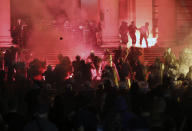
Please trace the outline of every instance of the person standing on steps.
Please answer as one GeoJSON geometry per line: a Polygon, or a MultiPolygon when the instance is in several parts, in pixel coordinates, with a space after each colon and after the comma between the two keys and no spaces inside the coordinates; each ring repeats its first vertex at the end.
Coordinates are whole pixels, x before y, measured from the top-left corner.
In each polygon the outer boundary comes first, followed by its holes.
{"type": "Polygon", "coordinates": [[[148,48],[148,42],[147,38],[149,37],[149,24],[147,21],[144,26],[143,26],[139,29],[140,33],[140,47],[142,44],[143,38],[145,40],[147,48],[148,48]]]}
{"type": "Polygon", "coordinates": [[[136,42],[136,32],[137,28],[134,21],[133,20],[129,26],[129,34],[132,40],[132,46],[135,46],[136,42]]]}
{"type": "Polygon", "coordinates": [[[128,41],[128,34],[127,36],[128,31],[128,27],[127,22],[123,21],[122,21],[119,29],[119,33],[121,37],[120,36],[121,40],[121,43],[126,45],[128,41]]]}

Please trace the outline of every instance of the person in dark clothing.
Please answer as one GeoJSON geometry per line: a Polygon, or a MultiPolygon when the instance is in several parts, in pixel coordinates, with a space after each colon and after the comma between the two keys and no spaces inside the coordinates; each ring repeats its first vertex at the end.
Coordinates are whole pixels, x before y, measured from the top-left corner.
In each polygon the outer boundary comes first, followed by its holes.
{"type": "Polygon", "coordinates": [[[133,70],[136,66],[137,65],[135,65],[139,59],[139,56],[143,55],[142,54],[141,50],[139,48],[131,47],[129,53],[127,57],[127,59],[129,62],[133,70]]]}
{"type": "Polygon", "coordinates": [[[12,46],[12,47],[6,50],[4,58],[5,62],[5,67],[7,67],[7,77],[8,81],[12,81],[13,79],[14,71],[15,61],[16,57],[17,49],[12,46]]]}
{"type": "Polygon", "coordinates": [[[73,70],[74,75],[74,79],[77,79],[75,80],[80,79],[80,67],[81,57],[80,56],[76,56],[76,60],[72,62],[73,70]]]}
{"type": "Polygon", "coordinates": [[[91,75],[91,70],[92,66],[91,63],[85,63],[84,59],[83,61],[82,59],[80,63],[82,64],[80,64],[81,74],[81,80],[84,81],[91,81],[92,73],[91,75]]]}
{"type": "Polygon", "coordinates": [[[128,76],[129,78],[130,73],[131,75],[132,70],[130,65],[128,61],[127,62],[123,62],[120,67],[119,69],[119,73],[120,79],[121,81],[125,81],[127,78],[128,76]]]}
{"type": "Polygon", "coordinates": [[[5,77],[5,71],[4,70],[0,70],[0,84],[3,85],[5,77]]]}
{"type": "Polygon", "coordinates": [[[53,82],[53,72],[52,67],[53,66],[49,65],[48,64],[47,69],[43,74],[45,77],[46,82],[50,84],[54,83],[53,82]]]}
{"type": "Polygon", "coordinates": [[[140,81],[144,81],[145,79],[144,68],[145,68],[138,60],[136,64],[136,65],[134,69],[134,70],[136,74],[135,75],[135,79],[140,81]]]}
{"type": "Polygon", "coordinates": [[[15,44],[19,44],[17,45],[21,44],[22,38],[22,20],[20,19],[18,19],[16,25],[12,27],[11,34],[11,35],[13,39],[13,41],[11,41],[15,44]]]}
{"type": "Polygon", "coordinates": [[[140,45],[142,45],[143,38],[145,40],[147,48],[148,46],[148,42],[147,38],[149,37],[149,28],[148,30],[149,26],[149,24],[147,21],[144,26],[143,26],[139,29],[140,31],[140,45]]]}
{"type": "Polygon", "coordinates": [[[135,46],[136,42],[136,33],[135,35],[137,28],[134,21],[133,22],[132,20],[131,25],[129,25],[129,33],[132,40],[132,45],[135,46]]]}
{"type": "Polygon", "coordinates": [[[128,34],[127,36],[128,31],[128,27],[127,22],[123,21],[120,26],[119,32],[121,36],[122,45],[123,44],[125,44],[126,45],[128,41],[128,34]]]}
{"type": "Polygon", "coordinates": [[[114,55],[114,62],[117,66],[118,64],[121,58],[122,59],[124,57],[125,53],[125,51],[122,46],[119,46],[118,49],[113,51],[114,55]]]}

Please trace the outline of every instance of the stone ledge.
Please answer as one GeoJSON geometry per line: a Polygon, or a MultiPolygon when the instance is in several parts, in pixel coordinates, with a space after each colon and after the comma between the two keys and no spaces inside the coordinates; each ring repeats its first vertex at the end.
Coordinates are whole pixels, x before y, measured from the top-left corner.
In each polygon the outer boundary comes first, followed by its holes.
{"type": "Polygon", "coordinates": [[[10,42],[1,42],[0,40],[0,48],[8,48],[14,46],[12,47],[17,47],[17,45],[15,45],[10,42]]]}

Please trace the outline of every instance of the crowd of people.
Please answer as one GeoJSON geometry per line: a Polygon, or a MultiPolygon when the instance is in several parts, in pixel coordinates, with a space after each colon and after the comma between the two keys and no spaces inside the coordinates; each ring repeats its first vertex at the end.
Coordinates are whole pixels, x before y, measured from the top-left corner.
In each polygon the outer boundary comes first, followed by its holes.
{"type": "Polygon", "coordinates": [[[177,60],[174,54],[169,48],[165,53],[163,58],[157,58],[153,65],[147,66],[142,64],[139,60],[139,56],[142,54],[139,48],[133,47],[129,49],[121,47],[113,51],[106,50],[103,58],[96,56],[93,51],[87,59],[83,59],[78,55],[72,63],[68,56],[58,55],[59,62],[54,68],[49,65],[46,68],[46,62],[35,59],[28,64],[27,66],[25,62],[15,62],[16,49],[12,48],[8,49],[0,61],[2,63],[0,74],[0,130],[5,131],[95,131],[136,131],[140,130],[151,131],[188,131],[192,129],[191,122],[192,116],[191,111],[192,107],[191,104],[192,86],[191,88],[192,74],[192,69],[188,63],[187,57],[188,51],[184,51],[180,58],[177,60]],[[188,70],[185,74],[180,67],[187,65],[188,70]]]}

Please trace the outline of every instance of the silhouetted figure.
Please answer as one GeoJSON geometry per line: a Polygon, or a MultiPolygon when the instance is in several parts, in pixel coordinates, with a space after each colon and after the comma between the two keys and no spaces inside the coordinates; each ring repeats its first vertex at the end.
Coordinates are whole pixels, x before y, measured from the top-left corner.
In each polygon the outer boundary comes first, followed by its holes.
{"type": "Polygon", "coordinates": [[[72,65],[70,60],[69,57],[65,56],[64,56],[61,54],[58,55],[59,63],[60,64],[57,64],[53,72],[54,74],[56,83],[61,83],[67,78],[68,74],[70,74],[72,71],[72,65]]]}
{"type": "Polygon", "coordinates": [[[97,45],[103,44],[102,43],[102,26],[100,22],[99,22],[97,26],[96,39],[97,37],[97,45]]]}
{"type": "Polygon", "coordinates": [[[4,58],[5,62],[5,66],[7,69],[7,77],[8,81],[12,81],[13,80],[14,70],[16,55],[17,49],[13,47],[12,47],[8,49],[7,48],[4,58]]]}
{"type": "Polygon", "coordinates": [[[53,84],[53,78],[54,80],[53,76],[54,78],[53,74],[54,76],[53,71],[53,70],[51,65],[49,65],[48,64],[47,69],[43,74],[45,77],[46,82],[50,84],[53,84]]]}
{"type": "Polygon", "coordinates": [[[137,28],[134,21],[132,21],[130,26],[129,27],[129,33],[132,40],[132,45],[134,45],[135,47],[136,41],[136,33],[135,35],[137,28]]]}
{"type": "Polygon", "coordinates": [[[121,40],[123,44],[127,44],[128,40],[128,34],[127,36],[128,31],[128,27],[127,22],[123,21],[120,26],[119,32],[121,36],[121,40]]]}
{"type": "Polygon", "coordinates": [[[22,23],[21,19],[18,19],[16,25],[12,27],[11,33],[13,40],[12,42],[15,44],[22,44],[20,43],[22,39],[21,40],[22,36],[22,23]]]}
{"type": "Polygon", "coordinates": [[[122,45],[121,47],[120,45],[118,49],[113,51],[114,55],[114,61],[116,65],[119,63],[120,59],[122,59],[125,53],[123,52],[125,52],[123,48],[122,49],[122,45]]]}
{"type": "Polygon", "coordinates": [[[95,55],[94,51],[92,51],[88,57],[88,59],[90,59],[92,63],[98,72],[99,68],[99,66],[102,60],[101,61],[101,57],[100,59],[99,57],[95,55]]]}
{"type": "Polygon", "coordinates": [[[76,56],[76,60],[72,62],[73,70],[74,75],[74,79],[77,79],[75,80],[80,79],[81,72],[80,71],[80,67],[81,57],[80,56],[76,56]]]}
{"type": "Polygon", "coordinates": [[[0,84],[3,85],[4,83],[5,75],[5,71],[4,70],[0,70],[0,84]]]}
{"type": "Polygon", "coordinates": [[[147,48],[148,47],[148,43],[147,39],[149,36],[149,31],[148,26],[149,28],[149,24],[147,21],[144,26],[143,26],[139,29],[140,31],[140,45],[142,45],[143,38],[145,40],[146,44],[147,48]]]}
{"type": "Polygon", "coordinates": [[[86,61],[82,60],[81,59],[80,64],[81,78],[82,82],[85,81],[83,82],[87,81],[91,81],[92,76],[91,71],[92,66],[91,63],[86,63],[84,62],[86,61]]]}
{"type": "Polygon", "coordinates": [[[40,81],[44,80],[43,79],[42,73],[43,74],[46,67],[46,62],[41,61],[38,59],[34,59],[34,60],[30,62],[28,71],[28,75],[31,80],[40,81]]]}
{"type": "Polygon", "coordinates": [[[131,47],[127,58],[132,68],[134,68],[136,63],[139,59],[139,56],[143,55],[142,54],[141,50],[139,48],[131,47]]]}
{"type": "Polygon", "coordinates": [[[171,49],[172,48],[168,48],[165,52],[163,57],[164,57],[165,64],[166,68],[170,68],[173,67],[174,63],[175,63],[176,59],[175,55],[171,49]]]}

